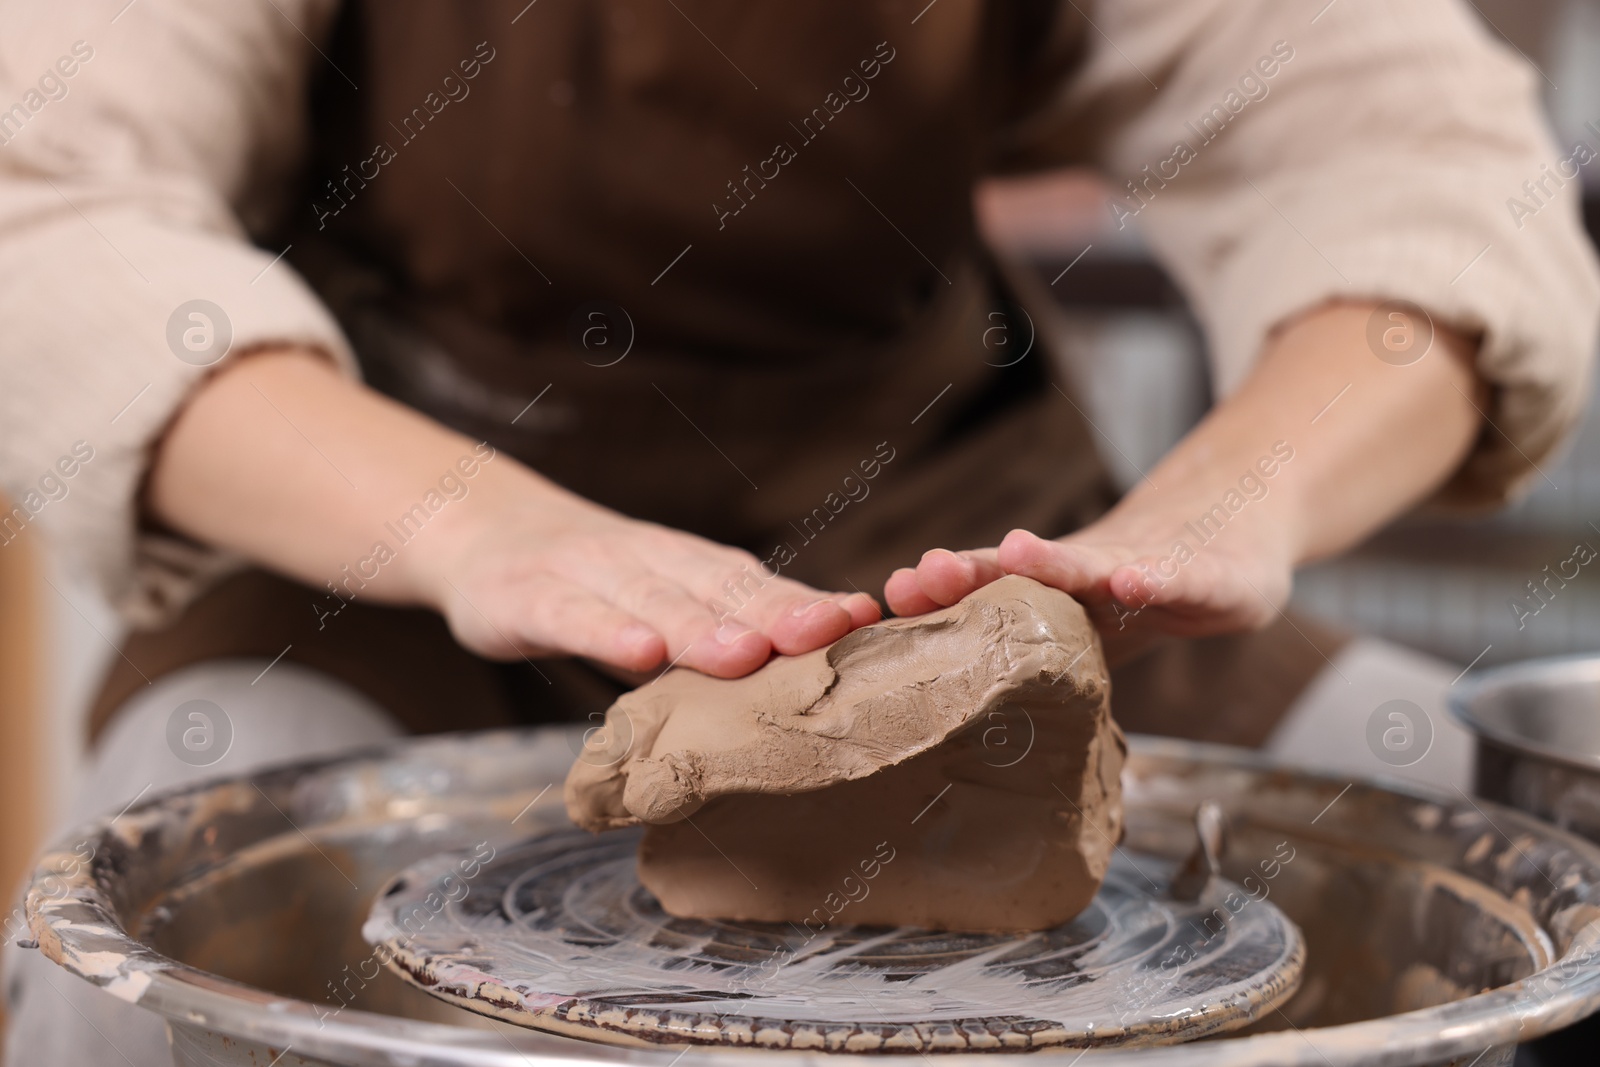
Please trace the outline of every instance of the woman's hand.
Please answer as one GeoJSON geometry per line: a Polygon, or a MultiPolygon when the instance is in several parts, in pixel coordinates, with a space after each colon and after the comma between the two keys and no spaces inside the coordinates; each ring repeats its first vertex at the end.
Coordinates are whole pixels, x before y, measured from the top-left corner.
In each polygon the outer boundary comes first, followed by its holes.
{"type": "Polygon", "coordinates": [[[1275,454],[1270,449],[1208,497],[1204,481],[1162,491],[1144,482],[1102,519],[1060,540],[1046,540],[1024,530],[1012,530],[997,548],[958,552],[937,549],[924,554],[917,567],[898,570],[885,586],[889,607],[899,614],[916,614],[958,601],[979,586],[1006,574],[1020,574],[1069,593],[1082,602],[1102,635],[1112,662],[1127,660],[1160,635],[1191,637],[1265,627],[1288,598],[1295,556],[1292,494],[1277,491],[1294,470],[1295,452],[1284,441],[1275,454]]]}
{"type": "Polygon", "coordinates": [[[1023,575],[1067,592],[1083,603],[1104,640],[1111,662],[1126,661],[1162,634],[1187,637],[1258,628],[1270,622],[1289,595],[1293,559],[1267,522],[1248,532],[1239,523],[1209,543],[1202,543],[1177,519],[1162,522],[1155,517],[1113,512],[1101,521],[1061,540],[1046,540],[1024,530],[1012,530],[997,548],[957,552],[939,549],[926,553],[916,567],[897,570],[885,587],[889,607],[898,615],[920,614],[957,601],[980,586],[1008,573],[1023,575]]]}
{"type": "Polygon", "coordinates": [[[1309,313],[1278,331],[1245,384],[1207,416],[1103,519],[1057,542],[1014,530],[995,549],[927,552],[915,567],[898,570],[885,585],[886,602],[898,615],[917,614],[950,604],[1005,573],[1023,574],[1072,594],[1086,605],[1114,659],[1125,658],[1159,635],[1197,636],[1262,627],[1271,621],[1288,598],[1294,567],[1349,547],[1438,487],[1461,462],[1482,425],[1476,399],[1483,392],[1471,366],[1475,342],[1439,326],[1425,355],[1403,365],[1379,358],[1366,341],[1373,305],[1335,303],[1309,313]]]}
{"type": "Polygon", "coordinates": [[[629,519],[574,496],[513,465],[503,485],[475,495],[457,523],[411,572],[464,647],[494,659],[563,654],[588,657],[626,671],[648,671],[671,661],[719,677],[738,677],[762,665],[772,653],[795,654],[815,649],[879,618],[879,606],[866,594],[825,593],[777,575],[767,576],[754,555],[665,527],[629,519]]]}
{"type": "Polygon", "coordinates": [[[825,593],[775,575],[767,578],[754,556],[684,533],[629,519],[575,496],[504,455],[477,444],[337,373],[328,360],[308,351],[287,349],[254,354],[227,365],[197,389],[160,444],[150,474],[146,503],[153,518],[202,542],[226,548],[309,585],[308,607],[327,590],[341,598],[432,607],[442,613],[463,645],[488,657],[577,654],[632,672],[677,663],[719,676],[740,676],[763,664],[773,651],[789,655],[815,649],[880,616],[877,604],[865,594],[825,593]]]}

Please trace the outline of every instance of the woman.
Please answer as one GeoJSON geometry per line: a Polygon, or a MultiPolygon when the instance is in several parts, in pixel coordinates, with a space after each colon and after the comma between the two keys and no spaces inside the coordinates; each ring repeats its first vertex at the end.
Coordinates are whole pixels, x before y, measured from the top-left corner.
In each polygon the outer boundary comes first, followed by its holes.
{"type": "MultiPolygon", "coordinates": [[[[64,497],[25,509],[134,622],[160,632],[129,644],[99,703],[98,773],[78,809],[111,809],[146,785],[320,751],[390,732],[597,713],[622,679],[674,664],[728,677],[821,645],[880,616],[930,611],[1007,572],[1031,576],[1082,598],[1122,659],[1164,635],[1195,637],[1258,629],[1278,621],[1295,565],[1342,550],[1422,499],[1491,506],[1528,478],[1575,418],[1595,327],[1597,279],[1570,191],[1547,183],[1537,216],[1509,218],[1503,202],[1559,155],[1540,127],[1531,76],[1450,0],[1393,10],[1368,0],[1313,10],[1262,1],[815,4],[770,11],[730,2],[230,3],[143,0],[135,8],[7,9],[9,75],[22,79],[0,154],[0,258],[7,266],[3,484],[19,499],[75,440],[93,448],[64,497]],[[1031,295],[981,248],[970,204],[981,177],[1075,162],[1113,177],[1115,224],[1140,226],[1207,326],[1219,403],[1202,423],[1114,507],[1085,420],[1041,356],[997,358],[992,329],[1018,329],[1031,295]],[[235,740],[228,762],[186,757],[163,733],[192,698],[222,709],[235,740]],[[213,580],[243,559],[300,583],[213,580]],[[449,651],[430,612],[471,655],[449,651]]],[[[32,1062],[82,1062],[60,1011],[31,981],[16,1002],[32,1062]]],[[[79,1006],[135,1063],[156,1055],[112,1000],[82,989],[79,1006]]],[[[1245,727],[1190,732],[1260,740],[1271,712],[1245,727]]]]}

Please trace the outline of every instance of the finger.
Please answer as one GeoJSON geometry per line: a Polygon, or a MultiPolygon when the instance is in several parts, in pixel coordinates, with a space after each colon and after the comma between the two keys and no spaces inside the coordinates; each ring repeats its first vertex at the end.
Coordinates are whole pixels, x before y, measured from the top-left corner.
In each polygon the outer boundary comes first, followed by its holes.
{"type": "Polygon", "coordinates": [[[631,614],[615,607],[589,591],[562,581],[553,581],[530,596],[535,626],[520,628],[524,637],[566,654],[590,657],[626,670],[645,671],[658,666],[666,656],[667,644],[660,633],[631,614]]]}
{"type": "Polygon", "coordinates": [[[1168,607],[1192,602],[1192,590],[1184,587],[1193,584],[1180,581],[1181,571],[1166,579],[1156,571],[1153,560],[1139,560],[1116,567],[1107,577],[1108,591],[1123,605],[1134,608],[1149,607],[1168,607]]]}
{"type": "Polygon", "coordinates": [[[1097,559],[1098,554],[1084,548],[1042,538],[1021,529],[1010,531],[996,551],[997,562],[1004,572],[1028,577],[1074,595],[1088,594],[1109,579],[1110,561],[1097,559]]]}
{"type": "Polygon", "coordinates": [[[652,568],[698,595],[719,618],[735,617],[738,622],[764,634],[779,654],[799,654],[824,646],[856,628],[881,618],[881,609],[867,594],[826,593],[777,573],[752,555],[667,531],[660,531],[650,557],[652,568]]]}
{"type": "Polygon", "coordinates": [[[764,629],[773,642],[775,650],[786,655],[795,655],[829,644],[857,628],[879,621],[882,617],[881,608],[873,598],[863,593],[835,593],[803,605],[792,611],[789,616],[771,621],[764,629]]]}
{"type": "Polygon", "coordinates": [[[786,655],[793,655],[823,647],[848,633],[854,626],[850,613],[839,602],[842,597],[816,600],[791,611],[790,615],[770,621],[765,630],[773,642],[775,650],[786,655]]]}
{"type": "Polygon", "coordinates": [[[902,617],[924,614],[942,607],[923,591],[914,568],[898,568],[885,583],[885,599],[891,611],[902,617]]]}
{"type": "MultiPolygon", "coordinates": [[[[779,654],[794,655],[813,650],[828,644],[861,625],[876,620],[879,614],[876,603],[862,594],[824,593],[791,579],[763,578],[758,583],[748,572],[741,574],[741,584],[733,584],[733,594],[710,598],[709,602],[733,608],[722,616],[736,615],[737,621],[764,634],[779,654]]],[[[730,586],[726,581],[721,588],[726,593],[730,586]]]]}
{"type": "Polygon", "coordinates": [[[934,549],[924,554],[916,569],[917,582],[928,598],[941,606],[953,605],[977,589],[1003,576],[1005,572],[999,565],[992,550],[965,551],[958,553],[943,549],[934,549]]]}
{"type": "Polygon", "coordinates": [[[883,616],[882,608],[874,598],[867,594],[858,592],[846,596],[840,603],[850,616],[852,630],[881,620],[883,616]]]}
{"type": "Polygon", "coordinates": [[[756,669],[769,658],[773,645],[766,635],[728,614],[719,620],[709,607],[683,587],[643,569],[630,576],[631,580],[619,583],[613,602],[657,631],[665,639],[671,664],[686,666],[717,677],[739,677],[756,669]]]}
{"type": "Polygon", "coordinates": [[[512,586],[476,604],[462,596],[463,610],[453,613],[466,644],[488,657],[504,660],[558,654],[589,657],[626,670],[648,670],[662,663],[667,648],[661,634],[629,613],[618,609],[590,591],[559,579],[542,577],[512,586]]]}

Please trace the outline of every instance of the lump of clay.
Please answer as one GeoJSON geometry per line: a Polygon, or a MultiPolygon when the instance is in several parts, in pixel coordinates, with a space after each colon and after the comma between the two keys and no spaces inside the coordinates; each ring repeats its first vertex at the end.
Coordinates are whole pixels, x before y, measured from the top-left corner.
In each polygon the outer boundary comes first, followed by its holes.
{"type": "Polygon", "coordinates": [[[726,680],[677,669],[616,701],[567,777],[565,799],[573,820],[592,831],[647,823],[638,858],[639,879],[675,916],[785,922],[814,933],[835,923],[996,932],[1046,929],[1070,920],[1093,899],[1123,828],[1119,777],[1126,745],[1109,712],[1109,679],[1098,639],[1082,608],[1070,596],[1022,577],[1009,575],[942,611],[867,626],[811,654],[776,658],[748,677],[726,680]]]}

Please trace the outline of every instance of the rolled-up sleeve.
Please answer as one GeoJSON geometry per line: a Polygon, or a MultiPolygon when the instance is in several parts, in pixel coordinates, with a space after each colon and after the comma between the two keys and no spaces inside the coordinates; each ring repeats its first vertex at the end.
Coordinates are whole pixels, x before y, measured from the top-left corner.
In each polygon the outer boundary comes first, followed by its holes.
{"type": "Polygon", "coordinates": [[[310,61],[321,61],[312,44],[333,17],[333,0],[150,0],[63,4],[2,0],[0,9],[0,223],[0,485],[15,505],[0,540],[36,523],[71,566],[84,570],[130,623],[153,624],[173,613],[206,577],[230,566],[224,555],[141,526],[137,500],[154,445],[190,392],[226,358],[269,345],[297,343],[323,352],[352,374],[355,365],[337,325],[308,287],[272,249],[256,248],[249,237],[283,207],[271,203],[298,162],[310,61]]]}
{"type": "Polygon", "coordinates": [[[1190,298],[1206,330],[1217,392],[1224,396],[1246,378],[1272,328],[1332,299],[1406,300],[1421,306],[1435,321],[1481,337],[1477,370],[1492,389],[1483,434],[1439,499],[1454,506],[1481,507],[1503,502],[1536,473],[1583,411],[1600,310],[1600,272],[1578,216],[1581,171],[1600,144],[1556,146],[1546,129],[1537,100],[1542,75],[1490,36],[1459,0],[1284,2],[1280,0],[1106,0],[1090,9],[1090,58],[1054,112],[1113,180],[1115,225],[1136,225],[1190,298]]]}

